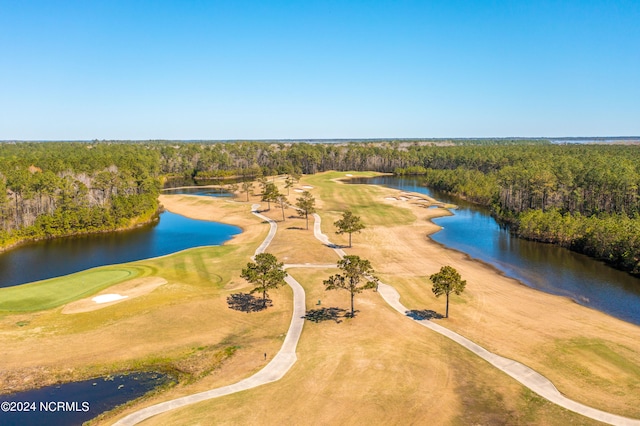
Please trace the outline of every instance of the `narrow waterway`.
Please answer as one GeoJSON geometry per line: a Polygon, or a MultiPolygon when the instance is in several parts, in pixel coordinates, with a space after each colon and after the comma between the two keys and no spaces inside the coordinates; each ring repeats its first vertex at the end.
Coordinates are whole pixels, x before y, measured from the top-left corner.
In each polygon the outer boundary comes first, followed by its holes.
{"type": "Polygon", "coordinates": [[[444,229],[430,236],[433,240],[496,267],[506,275],[516,279],[533,288],[550,293],[571,298],[578,303],[601,311],[626,321],[640,325],[640,280],[624,272],[614,269],[599,261],[557,246],[524,240],[511,235],[506,229],[500,227],[487,209],[430,189],[421,185],[419,178],[401,178],[384,176],[368,179],[364,178],[351,179],[351,183],[382,185],[406,191],[421,193],[445,202],[456,204],[459,208],[451,210],[454,215],[435,219],[434,222],[444,229]]]}

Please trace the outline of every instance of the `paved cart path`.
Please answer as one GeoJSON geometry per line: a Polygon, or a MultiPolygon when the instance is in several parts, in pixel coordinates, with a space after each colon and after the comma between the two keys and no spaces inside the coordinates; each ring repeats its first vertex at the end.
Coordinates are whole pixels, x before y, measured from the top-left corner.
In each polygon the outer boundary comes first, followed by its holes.
{"type": "MultiPolygon", "coordinates": [[[[191,404],[245,390],[276,381],[283,377],[297,360],[295,351],[303,327],[305,311],[305,297],[304,290],[297,281],[288,275],[285,280],[294,291],[294,306],[291,324],[282,347],[270,363],[257,373],[234,384],[160,403],[137,411],[119,420],[115,425],[133,425],[158,414],[191,404]]],[[[413,320],[461,345],[507,374],[537,394],[562,407],[590,418],[609,424],[623,426],[640,426],[640,420],[628,418],[599,410],[574,401],[561,394],[549,380],[534,370],[518,362],[493,353],[459,334],[429,320],[418,320],[407,316],[408,319],[413,320]]],[[[409,311],[400,301],[400,294],[390,285],[379,283],[378,291],[384,300],[394,309],[406,316],[409,311]]],[[[338,246],[332,243],[321,231],[321,217],[314,213],[314,236],[325,245],[333,249],[341,259],[346,253],[338,246]]],[[[257,212],[258,204],[253,204],[252,213],[270,223],[270,231],[262,244],[256,249],[256,254],[263,253],[274,237],[277,227],[275,222],[257,212]]],[[[329,268],[337,266],[334,264],[287,264],[284,268],[313,267],[329,268]]]]}
{"type": "MultiPolygon", "coordinates": [[[[292,319],[282,347],[274,358],[261,370],[255,374],[234,384],[186,396],[147,407],[131,414],[117,421],[114,425],[123,426],[134,425],[156,415],[191,404],[246,390],[279,380],[286,374],[296,361],[296,348],[303,328],[305,311],[305,294],[301,285],[292,276],[288,276],[284,279],[293,291],[293,310],[292,319]]],[[[264,252],[274,237],[277,227],[276,222],[258,213],[259,204],[253,204],[252,213],[268,222],[271,226],[268,235],[256,251],[256,255],[264,252]]]]}
{"type": "MultiPolygon", "coordinates": [[[[381,282],[378,287],[378,292],[389,305],[402,314],[428,328],[454,341],[472,352],[507,374],[534,392],[548,400],[562,407],[585,416],[608,424],[624,426],[640,425],[640,420],[628,418],[599,410],[580,403],[566,397],[559,392],[551,381],[534,370],[518,362],[493,353],[461,335],[427,319],[420,320],[407,316],[409,310],[400,301],[400,295],[394,287],[381,282]]],[[[329,241],[328,237],[321,232],[321,220],[319,215],[314,214],[315,219],[314,228],[314,236],[329,247],[333,248],[341,258],[345,255],[344,251],[329,241]]]]}

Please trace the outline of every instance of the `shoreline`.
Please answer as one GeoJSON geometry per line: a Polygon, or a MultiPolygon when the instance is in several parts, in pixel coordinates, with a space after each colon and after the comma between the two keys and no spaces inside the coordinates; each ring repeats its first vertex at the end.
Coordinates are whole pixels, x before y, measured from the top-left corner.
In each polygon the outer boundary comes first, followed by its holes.
{"type": "Polygon", "coordinates": [[[37,242],[75,237],[80,236],[95,235],[130,231],[153,223],[159,221],[159,216],[164,210],[161,204],[148,220],[138,221],[136,219],[132,219],[132,224],[128,226],[110,229],[91,231],[83,231],[53,236],[23,239],[4,246],[0,246],[0,254],[22,246],[37,242]]]}
{"type": "MultiPolygon", "coordinates": [[[[590,342],[610,344],[615,350],[625,346],[635,354],[640,353],[640,344],[637,340],[639,327],[593,309],[585,310],[583,306],[566,297],[554,295],[530,287],[518,280],[507,276],[494,266],[437,242],[429,237],[442,228],[431,220],[452,213],[445,209],[428,209],[399,200],[393,201],[383,200],[388,194],[411,193],[380,186],[379,197],[372,201],[412,210],[415,218],[412,223],[393,226],[371,226],[356,238],[352,249],[348,253],[368,256],[376,268],[380,265],[383,274],[392,277],[405,305],[410,309],[443,309],[444,301],[431,295],[430,287],[425,286],[424,279],[432,269],[448,263],[453,264],[468,281],[467,290],[460,296],[453,296],[452,313],[445,325],[502,356],[517,360],[539,371],[559,385],[560,391],[582,401],[596,400],[595,406],[602,406],[621,398],[614,411],[637,412],[632,395],[625,397],[614,395],[608,401],[604,395],[585,397],[596,386],[588,380],[601,377],[597,375],[574,378],[562,365],[562,361],[549,361],[566,347],[561,345],[585,338],[590,342]],[[385,253],[395,247],[400,248],[397,265],[394,256],[385,253]],[[514,286],[514,281],[521,285],[514,286]]],[[[207,214],[197,202],[198,196],[171,195],[171,205],[183,205],[180,209],[169,211],[196,219],[204,218],[207,214]]],[[[250,239],[247,234],[255,228],[237,225],[244,231],[233,238],[234,244],[241,247],[250,239]]],[[[322,211],[327,224],[338,213],[333,210],[322,211]]],[[[626,392],[624,381],[616,390],[626,392]]],[[[433,198],[418,193],[419,198],[433,198]]],[[[273,249],[284,253],[277,245],[273,249]]],[[[220,206],[217,212],[226,213],[220,206]]],[[[628,352],[619,352],[624,357],[628,352]]]]}
{"type": "MultiPolygon", "coordinates": [[[[464,256],[467,260],[475,261],[492,269],[500,275],[530,289],[554,296],[564,298],[582,307],[590,309],[606,315],[610,317],[640,327],[640,323],[624,317],[615,315],[590,304],[583,303],[580,298],[554,291],[549,291],[526,282],[526,280],[512,275],[506,270],[500,269],[500,263],[496,261],[495,263],[490,259],[487,260],[477,257],[460,249],[435,240],[433,236],[443,228],[432,220],[450,216],[446,214],[432,216],[427,220],[438,229],[429,232],[427,236],[430,241],[440,246],[444,249],[452,250],[464,256]]],[[[640,279],[640,276],[634,274],[629,271],[618,268],[602,260],[557,244],[543,242],[525,238],[519,236],[507,228],[512,238],[535,243],[548,245],[557,249],[566,250],[573,255],[584,256],[588,258],[590,262],[596,262],[614,271],[623,273],[633,278],[640,279]]],[[[418,192],[414,192],[383,185],[378,183],[376,186],[396,191],[418,197],[429,198],[434,204],[450,205],[450,203],[440,201],[431,196],[418,192]]],[[[440,191],[449,196],[458,198],[466,203],[485,209],[488,207],[476,202],[468,200],[463,197],[447,191],[440,191]]],[[[501,227],[499,219],[492,215],[491,216],[501,227]]],[[[440,206],[448,211],[451,207],[440,206]]],[[[392,176],[388,174],[378,174],[381,176],[392,176]]],[[[455,212],[450,212],[450,215],[455,215],[455,212]]],[[[339,182],[343,179],[335,179],[339,182]]],[[[552,286],[551,290],[556,290],[552,286]]]]}
{"type": "MultiPolygon", "coordinates": [[[[5,381],[5,389],[11,392],[0,392],[1,396],[41,389],[50,385],[65,384],[116,374],[155,371],[175,375],[178,367],[168,367],[161,363],[161,365],[137,366],[138,361],[134,359],[133,364],[129,362],[118,362],[112,365],[99,364],[69,368],[62,370],[58,370],[49,366],[24,367],[9,375],[13,380],[5,381]],[[22,382],[24,377],[29,377],[29,382],[22,382]]],[[[196,220],[216,221],[237,227],[242,231],[219,245],[194,246],[176,252],[130,262],[126,262],[122,264],[159,261],[163,259],[169,259],[173,256],[179,256],[191,251],[233,245],[242,246],[245,241],[254,238],[259,238],[261,230],[250,236],[246,224],[224,217],[219,220],[214,220],[210,217],[193,217],[198,214],[187,214],[179,209],[169,209],[161,202],[162,194],[159,198],[160,206],[153,220],[158,220],[160,213],[166,211],[196,220]],[[239,237],[241,242],[236,242],[239,237]]],[[[27,316],[39,316],[46,312],[60,311],[60,313],[66,315],[63,311],[68,304],[36,312],[7,312],[0,316],[0,322],[4,317],[27,316]]],[[[76,273],[81,273],[119,264],[111,264],[94,267],[76,273]]],[[[129,298],[120,300],[105,307],[113,307],[121,302],[133,300],[129,298]]],[[[171,195],[171,197],[181,197],[198,198],[197,196],[185,195],[171,195]]],[[[136,227],[146,225],[141,223],[136,227]]],[[[166,363],[172,363],[171,358],[166,363]]],[[[109,286],[105,291],[114,286],[109,286]]],[[[20,285],[36,283],[25,283],[20,285]]],[[[188,207],[187,203],[183,203],[188,207]]]]}

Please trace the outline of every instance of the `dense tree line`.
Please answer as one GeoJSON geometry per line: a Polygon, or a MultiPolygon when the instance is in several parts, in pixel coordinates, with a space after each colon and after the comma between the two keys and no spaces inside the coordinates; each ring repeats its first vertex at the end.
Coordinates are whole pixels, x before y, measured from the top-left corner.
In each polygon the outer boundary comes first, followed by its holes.
{"type": "Polygon", "coordinates": [[[0,143],[0,243],[16,240],[113,229],[126,226],[136,218],[148,218],[156,210],[159,181],[168,177],[205,179],[235,176],[247,181],[273,174],[309,174],[329,170],[368,170],[406,175],[423,175],[426,184],[492,207],[498,219],[513,224],[512,229],[522,237],[555,243],[597,257],[636,274],[640,272],[640,243],[637,230],[640,219],[640,149],[636,146],[614,145],[555,145],[543,140],[401,140],[349,143],[299,143],[233,142],[225,143],[149,141],[142,143],[99,142],[85,143],[0,143]]]}
{"type": "Polygon", "coordinates": [[[395,170],[400,175],[415,174],[424,176],[426,185],[462,196],[468,199],[491,207],[499,219],[513,225],[512,229],[521,237],[560,245],[595,257],[634,274],[640,274],[640,148],[636,146],[610,145],[551,145],[487,147],[445,149],[451,154],[447,162],[441,156],[434,162],[426,160],[422,165],[395,170]]]}
{"type": "MultiPolygon", "coordinates": [[[[467,140],[453,141],[443,140],[439,141],[406,141],[350,142],[330,144],[312,143],[276,143],[254,142],[212,143],[177,143],[157,142],[151,145],[161,153],[161,173],[172,176],[187,176],[199,179],[233,176],[254,176],[299,173],[309,174],[329,170],[368,170],[392,173],[395,169],[416,166],[424,166],[426,162],[435,168],[449,167],[458,157],[445,147],[457,148],[464,150],[470,147],[477,148],[494,146],[537,145],[548,143],[540,140],[467,140]]],[[[480,161],[481,157],[469,161],[480,161]]]]}
{"type": "Polygon", "coordinates": [[[158,206],[157,197],[160,189],[159,172],[159,157],[157,151],[139,144],[94,144],[66,142],[62,143],[0,143],[0,246],[6,246],[19,241],[47,238],[82,233],[106,231],[129,227],[136,221],[147,221],[156,213],[158,206]]]}

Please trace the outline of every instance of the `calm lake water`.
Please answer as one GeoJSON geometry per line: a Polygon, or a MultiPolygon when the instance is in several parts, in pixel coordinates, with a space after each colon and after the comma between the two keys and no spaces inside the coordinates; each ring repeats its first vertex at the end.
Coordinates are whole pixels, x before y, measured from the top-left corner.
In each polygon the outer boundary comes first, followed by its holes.
{"type": "Polygon", "coordinates": [[[119,374],[106,378],[98,378],[85,381],[51,386],[12,395],[0,395],[0,403],[10,404],[6,407],[12,408],[17,411],[0,411],[0,423],[4,426],[78,425],[120,405],[143,395],[153,389],[170,381],[168,376],[156,373],[137,373],[126,375],[119,374]],[[58,401],[71,403],[67,406],[57,406],[58,401]]]}
{"type": "Polygon", "coordinates": [[[170,212],[165,212],[160,215],[159,222],[125,232],[107,233],[55,239],[28,244],[0,254],[0,287],[7,287],[64,275],[99,266],[129,262],[165,255],[198,246],[220,245],[242,231],[239,227],[220,223],[190,219],[170,212]]]}
{"type": "MultiPolygon", "coordinates": [[[[68,274],[103,265],[122,263],[156,257],[199,246],[219,245],[242,231],[238,227],[214,222],[194,220],[169,212],[163,212],[157,223],[124,232],[64,238],[24,245],[0,255],[0,287],[6,287],[68,274]]],[[[35,411],[0,413],[0,425],[78,425],[125,402],[135,399],[170,379],[165,376],[154,373],[134,373],[65,384],[0,397],[0,402],[28,402],[35,411]],[[70,411],[58,409],[47,404],[56,401],[77,403],[70,411]],[[81,403],[88,402],[88,409],[81,403]]]]}
{"type": "Polygon", "coordinates": [[[420,185],[420,179],[384,176],[370,179],[362,178],[352,179],[351,183],[362,183],[377,184],[403,190],[425,194],[442,201],[458,205],[459,209],[451,210],[455,215],[439,218],[433,221],[444,229],[430,236],[433,240],[494,266],[508,276],[514,278],[531,287],[550,293],[568,297],[580,304],[594,308],[626,321],[640,325],[640,279],[607,266],[602,262],[557,246],[524,240],[511,235],[506,229],[500,227],[487,209],[430,189],[420,185]]]}
{"type": "Polygon", "coordinates": [[[197,195],[201,196],[224,197],[231,197],[234,195],[228,192],[223,189],[219,188],[207,187],[197,187],[187,187],[179,188],[163,189],[162,192],[164,194],[178,194],[197,195]]]}

